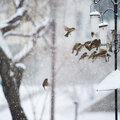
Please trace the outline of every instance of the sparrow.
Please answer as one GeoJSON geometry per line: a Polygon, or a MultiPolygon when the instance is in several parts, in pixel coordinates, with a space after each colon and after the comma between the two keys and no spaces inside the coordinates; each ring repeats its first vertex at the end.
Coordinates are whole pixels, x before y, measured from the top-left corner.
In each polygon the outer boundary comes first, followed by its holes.
{"type": "Polygon", "coordinates": [[[79,52],[80,52],[84,45],[83,45],[80,43],[75,43],[74,47],[73,45],[72,53],[74,53],[75,49],[77,51],[76,54],[77,56],[79,52]]]}
{"type": "Polygon", "coordinates": [[[94,32],[91,32],[91,37],[95,36],[94,35],[94,32]]]}
{"type": "Polygon", "coordinates": [[[95,51],[93,52],[92,52],[88,59],[95,57],[93,56],[96,55],[97,52],[95,51]]]}
{"type": "Polygon", "coordinates": [[[99,46],[100,48],[101,42],[101,40],[99,38],[98,40],[96,39],[91,42],[91,46],[90,46],[92,50],[92,48],[96,48],[97,51],[99,46]]]}
{"type": "Polygon", "coordinates": [[[86,48],[87,49],[90,51],[91,49],[91,41],[88,41],[84,43],[84,45],[86,48]]]}
{"type": "Polygon", "coordinates": [[[45,80],[44,80],[42,85],[45,90],[46,85],[47,87],[48,85],[48,79],[46,77],[45,80]]]}
{"type": "Polygon", "coordinates": [[[76,29],[74,28],[68,28],[66,25],[64,28],[66,32],[67,30],[67,33],[63,36],[67,37],[70,36],[68,35],[76,29]]]}
{"type": "Polygon", "coordinates": [[[93,61],[91,62],[93,62],[97,59],[101,57],[104,57],[106,62],[107,62],[106,56],[107,52],[108,51],[104,49],[100,49],[99,51],[100,52],[96,54],[92,57],[93,61]]]}
{"type": "Polygon", "coordinates": [[[79,59],[80,60],[81,60],[88,56],[86,51],[85,53],[83,53],[79,59]]]}

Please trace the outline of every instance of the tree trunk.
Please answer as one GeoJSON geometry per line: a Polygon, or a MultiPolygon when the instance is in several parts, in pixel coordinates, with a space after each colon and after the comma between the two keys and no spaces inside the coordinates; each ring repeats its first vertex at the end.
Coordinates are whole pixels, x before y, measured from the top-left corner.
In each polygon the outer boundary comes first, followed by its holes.
{"type": "Polygon", "coordinates": [[[27,120],[27,117],[26,117],[24,112],[22,108],[20,103],[20,99],[19,92],[20,82],[22,78],[22,75],[24,70],[21,68],[16,67],[15,65],[13,66],[11,66],[10,61],[4,53],[2,49],[0,49],[0,73],[2,80],[2,85],[3,91],[7,100],[10,110],[13,120],[27,120]],[[15,73],[12,76],[11,72],[15,73]]]}

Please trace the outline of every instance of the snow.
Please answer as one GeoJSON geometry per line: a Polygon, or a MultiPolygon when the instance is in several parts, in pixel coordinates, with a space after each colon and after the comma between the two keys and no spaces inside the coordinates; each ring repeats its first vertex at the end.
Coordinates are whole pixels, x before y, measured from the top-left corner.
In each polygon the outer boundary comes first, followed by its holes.
{"type": "MultiPolygon", "coordinates": [[[[33,112],[35,109],[35,112],[36,120],[40,120],[41,115],[43,107],[43,105],[46,98],[46,103],[42,120],[50,120],[50,99],[51,99],[50,95],[50,90],[49,88],[45,90],[39,85],[37,86],[26,86],[21,85],[20,90],[20,92],[22,103],[21,103],[26,115],[27,115],[28,120],[34,120],[34,116],[33,112]],[[28,93],[31,94],[32,98],[30,100],[29,97],[25,98],[25,97],[28,93]],[[35,92],[37,92],[36,94],[35,96],[35,92]],[[48,93],[48,97],[47,95],[48,93]]],[[[55,106],[55,119],[58,120],[73,120],[75,116],[75,108],[74,101],[70,99],[70,97],[65,93],[67,92],[61,92],[60,88],[59,87],[56,91],[56,96],[55,101],[56,99],[55,106]]],[[[78,110],[78,120],[82,119],[83,120],[96,120],[96,118],[99,118],[101,120],[113,120],[114,118],[114,112],[95,112],[85,113],[87,112],[81,113],[78,110]]],[[[11,115],[9,110],[8,105],[4,96],[1,85],[0,88],[0,114],[0,119],[3,120],[11,120],[11,115]]],[[[79,109],[81,107],[80,105],[79,109]]]]}
{"type": "Polygon", "coordinates": [[[120,87],[120,71],[118,70],[112,72],[100,83],[97,87],[98,92],[99,91],[106,90],[110,90],[119,89],[120,87]]]}
{"type": "Polygon", "coordinates": [[[11,77],[15,74],[14,73],[11,69],[10,71],[10,75],[11,77]]]}
{"type": "Polygon", "coordinates": [[[93,11],[95,12],[91,12],[90,15],[91,16],[100,16],[100,13],[97,11],[93,11]]]}
{"type": "Polygon", "coordinates": [[[101,24],[100,22],[99,27],[103,27],[108,26],[108,23],[104,22],[102,23],[101,24]]]}
{"type": "Polygon", "coordinates": [[[24,69],[25,71],[26,67],[23,63],[18,63],[17,62],[16,67],[20,67],[24,69]]]}
{"type": "Polygon", "coordinates": [[[12,59],[12,54],[9,49],[8,46],[4,40],[3,36],[0,30],[0,46],[4,52],[6,56],[10,59],[12,59]]]}
{"type": "MultiPolygon", "coordinates": [[[[15,14],[7,20],[4,22],[0,24],[0,29],[2,29],[4,27],[8,26],[10,21],[11,21],[17,17],[20,16],[22,16],[27,9],[27,6],[28,0],[24,0],[24,4],[22,8],[17,9],[17,10],[16,14],[15,14]]],[[[19,23],[18,21],[17,24],[19,23]]]]}

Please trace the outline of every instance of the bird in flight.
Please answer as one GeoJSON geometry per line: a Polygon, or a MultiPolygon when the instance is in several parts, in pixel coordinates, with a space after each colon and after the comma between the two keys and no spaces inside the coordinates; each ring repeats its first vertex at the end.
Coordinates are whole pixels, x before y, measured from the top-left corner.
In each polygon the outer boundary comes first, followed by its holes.
{"type": "Polygon", "coordinates": [[[88,56],[87,53],[88,52],[86,52],[82,54],[79,60],[81,60],[88,56]]]}
{"type": "Polygon", "coordinates": [[[67,33],[63,36],[67,37],[70,36],[68,35],[76,29],[72,27],[73,28],[70,28],[66,26],[64,26],[65,31],[67,31],[67,33]]]}

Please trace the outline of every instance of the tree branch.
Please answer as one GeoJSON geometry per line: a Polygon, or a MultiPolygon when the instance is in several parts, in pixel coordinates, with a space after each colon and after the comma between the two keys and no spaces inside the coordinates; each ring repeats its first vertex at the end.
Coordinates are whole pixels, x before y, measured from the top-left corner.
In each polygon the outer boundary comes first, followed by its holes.
{"type": "Polygon", "coordinates": [[[42,31],[47,25],[49,21],[49,18],[47,18],[43,20],[44,21],[38,24],[40,25],[37,25],[36,29],[35,27],[35,30],[32,35],[28,42],[28,44],[26,44],[24,48],[16,55],[14,56],[13,60],[14,64],[16,62],[18,62],[24,59],[24,57],[28,55],[32,50],[36,43],[36,41],[39,35],[38,36],[39,32],[41,32],[40,36],[42,36],[45,31],[43,33],[42,31]]]}
{"type": "Polygon", "coordinates": [[[17,8],[16,14],[14,15],[6,21],[0,25],[0,30],[1,30],[3,34],[11,30],[12,29],[16,28],[20,23],[21,20],[27,11],[27,4],[28,4],[27,0],[21,0],[17,8]]]}

